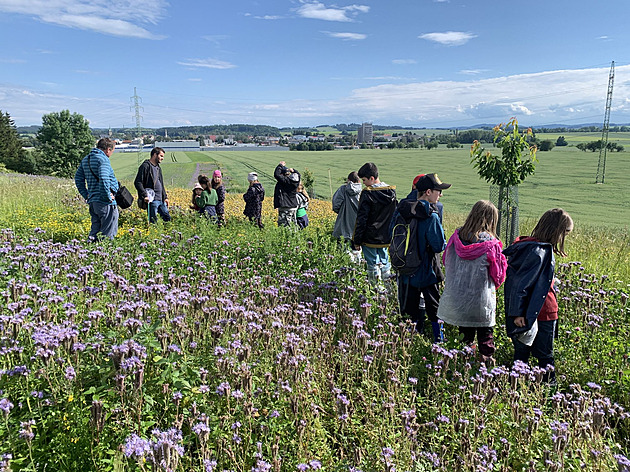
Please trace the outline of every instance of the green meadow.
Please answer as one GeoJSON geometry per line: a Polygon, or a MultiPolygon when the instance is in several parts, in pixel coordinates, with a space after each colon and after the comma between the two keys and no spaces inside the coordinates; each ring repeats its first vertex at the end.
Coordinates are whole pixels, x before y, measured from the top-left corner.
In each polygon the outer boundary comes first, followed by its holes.
{"type": "MultiPolygon", "coordinates": [[[[355,150],[316,152],[298,151],[246,151],[168,152],[162,165],[166,184],[175,187],[190,188],[197,172],[210,174],[216,168],[222,169],[229,191],[240,192],[247,188],[247,173],[257,171],[261,181],[269,192],[274,186],[273,172],[279,160],[286,161],[287,166],[301,170],[309,169],[314,174],[314,190],[319,198],[329,199],[350,171],[357,170],[364,162],[375,162],[379,167],[381,180],[396,187],[400,196],[406,195],[415,176],[420,173],[437,172],[442,180],[452,184],[452,188],[444,192],[442,200],[448,212],[466,214],[476,200],[489,198],[489,185],[479,177],[470,162],[468,147],[457,149],[439,148],[433,150],[417,149],[389,150],[355,150]]],[[[520,219],[524,222],[537,219],[545,210],[554,207],[562,207],[569,211],[579,226],[627,228],[630,219],[630,175],[627,171],[630,161],[630,153],[607,153],[605,184],[595,184],[599,153],[583,152],[569,146],[564,148],[558,147],[548,152],[539,152],[536,172],[519,187],[520,219]]],[[[138,153],[114,153],[112,163],[118,179],[129,183],[133,181],[139,162],[138,153]]],[[[141,160],[148,157],[148,153],[143,153],[141,160]]],[[[491,144],[485,148],[494,152],[491,144]]]]}

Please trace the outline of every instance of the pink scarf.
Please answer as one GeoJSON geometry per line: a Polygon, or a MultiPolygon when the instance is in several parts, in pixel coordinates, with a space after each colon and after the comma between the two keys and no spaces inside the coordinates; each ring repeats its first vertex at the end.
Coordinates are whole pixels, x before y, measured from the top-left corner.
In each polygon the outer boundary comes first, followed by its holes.
{"type": "Polygon", "coordinates": [[[473,260],[478,258],[485,254],[489,263],[489,273],[497,289],[505,281],[507,266],[506,258],[502,252],[502,244],[499,239],[493,238],[490,240],[468,245],[464,245],[459,238],[459,229],[457,229],[454,234],[450,237],[446,248],[443,254],[443,262],[450,246],[454,246],[456,253],[461,259],[468,260],[473,260]]]}

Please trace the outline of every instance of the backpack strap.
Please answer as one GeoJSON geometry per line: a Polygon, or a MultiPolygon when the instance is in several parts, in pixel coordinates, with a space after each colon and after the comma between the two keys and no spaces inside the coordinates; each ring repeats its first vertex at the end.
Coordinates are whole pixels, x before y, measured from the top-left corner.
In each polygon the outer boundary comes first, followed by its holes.
{"type": "Polygon", "coordinates": [[[90,155],[88,154],[87,158],[88,162],[88,167],[90,171],[98,183],[99,182],[100,182],[99,178],[97,176],[93,171],[91,167],[90,159],[90,155]]]}

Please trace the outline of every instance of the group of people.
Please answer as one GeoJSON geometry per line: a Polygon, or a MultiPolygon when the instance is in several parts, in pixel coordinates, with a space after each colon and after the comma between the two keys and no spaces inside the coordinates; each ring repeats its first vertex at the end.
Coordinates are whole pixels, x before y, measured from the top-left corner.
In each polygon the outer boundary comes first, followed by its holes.
{"type": "Polygon", "coordinates": [[[443,322],[457,327],[465,343],[473,346],[476,337],[481,361],[491,360],[495,351],[493,329],[496,323],[496,290],[504,283],[504,292],[507,334],[514,344],[514,360],[527,362],[532,355],[538,359],[539,367],[546,369],[545,379],[552,382],[555,377],[554,370],[553,342],[557,327],[558,306],[554,284],[555,255],[566,256],[564,245],[566,235],[573,230],[573,222],[567,211],[557,208],[544,212],[530,236],[520,236],[505,251],[497,235],[499,212],[491,202],[482,200],[475,203],[462,226],[456,229],[447,242],[442,225],[443,207],[439,201],[443,191],[451,187],[434,173],[418,175],[413,181],[411,192],[398,203],[395,188],[380,181],[377,166],[367,162],[358,171],[349,174],[346,183],[333,195],[333,210],[338,214],[333,235],[346,241],[354,251],[361,250],[366,263],[369,281],[381,287],[393,279],[389,251],[394,225],[402,219],[413,231],[407,249],[415,251],[420,262],[410,272],[400,271],[397,275],[397,290],[401,313],[413,322],[418,332],[424,333],[425,314],[431,322],[433,342],[444,341],[443,322]],[[359,180],[366,186],[362,191],[359,180]]]}
{"type": "MultiPolygon", "coordinates": [[[[567,211],[557,208],[544,212],[530,236],[517,238],[505,251],[496,233],[499,217],[497,208],[490,201],[482,200],[475,203],[462,226],[456,229],[447,242],[442,225],[443,207],[439,201],[443,191],[451,187],[434,173],[422,174],[413,179],[411,192],[399,202],[394,187],[380,181],[377,165],[367,162],[357,171],[349,174],[345,183],[334,193],[332,207],[337,216],[332,235],[345,242],[354,256],[361,253],[366,262],[369,281],[382,288],[393,279],[389,254],[389,248],[395,224],[403,219],[413,236],[406,246],[415,253],[418,264],[411,270],[397,273],[397,290],[401,313],[412,321],[419,332],[424,333],[425,314],[431,322],[433,341],[444,341],[443,322],[457,326],[465,342],[472,345],[476,339],[481,360],[490,360],[495,352],[493,329],[496,323],[496,289],[504,283],[504,292],[507,333],[514,345],[514,359],[526,362],[532,354],[539,360],[539,366],[547,369],[548,380],[554,379],[553,342],[557,327],[558,307],[554,284],[555,255],[566,256],[564,248],[565,237],[573,228],[573,221],[567,211]]],[[[115,148],[115,141],[103,137],[80,164],[75,175],[76,188],[88,204],[91,220],[90,241],[101,237],[113,238],[117,232],[119,215],[115,197],[120,187],[109,160],[115,148]]],[[[300,173],[282,161],[275,168],[274,208],[278,211],[278,226],[306,227],[309,223],[306,211],[310,200],[301,181],[300,173]]],[[[156,147],[138,169],[134,184],[138,193],[138,205],[146,210],[149,222],[156,222],[158,214],[164,221],[170,221],[169,204],[160,164],[164,157],[164,149],[156,147]]],[[[225,188],[220,170],[215,170],[211,179],[200,174],[193,190],[191,208],[220,225],[224,223],[225,188]]],[[[250,172],[247,177],[249,186],[243,197],[245,204],[244,215],[256,226],[263,229],[262,208],[265,192],[256,172],[250,172]]]]}

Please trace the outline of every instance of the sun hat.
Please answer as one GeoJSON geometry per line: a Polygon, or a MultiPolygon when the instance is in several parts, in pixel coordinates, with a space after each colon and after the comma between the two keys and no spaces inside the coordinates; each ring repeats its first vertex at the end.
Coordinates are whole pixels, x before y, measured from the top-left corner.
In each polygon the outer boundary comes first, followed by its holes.
{"type": "Polygon", "coordinates": [[[193,187],[193,191],[195,189],[202,189],[203,191],[203,187],[197,182],[193,187]]]}
{"type": "Polygon", "coordinates": [[[217,177],[221,178],[222,176],[221,171],[217,169],[213,173],[213,177],[217,177]]]}
{"type": "Polygon", "coordinates": [[[258,180],[258,174],[255,172],[250,172],[248,175],[247,179],[249,182],[253,182],[258,180]]]}
{"type": "Polygon", "coordinates": [[[450,188],[452,184],[443,183],[439,178],[437,174],[431,173],[420,177],[416,183],[416,187],[419,192],[422,192],[430,189],[437,190],[442,190],[450,188]]]}

